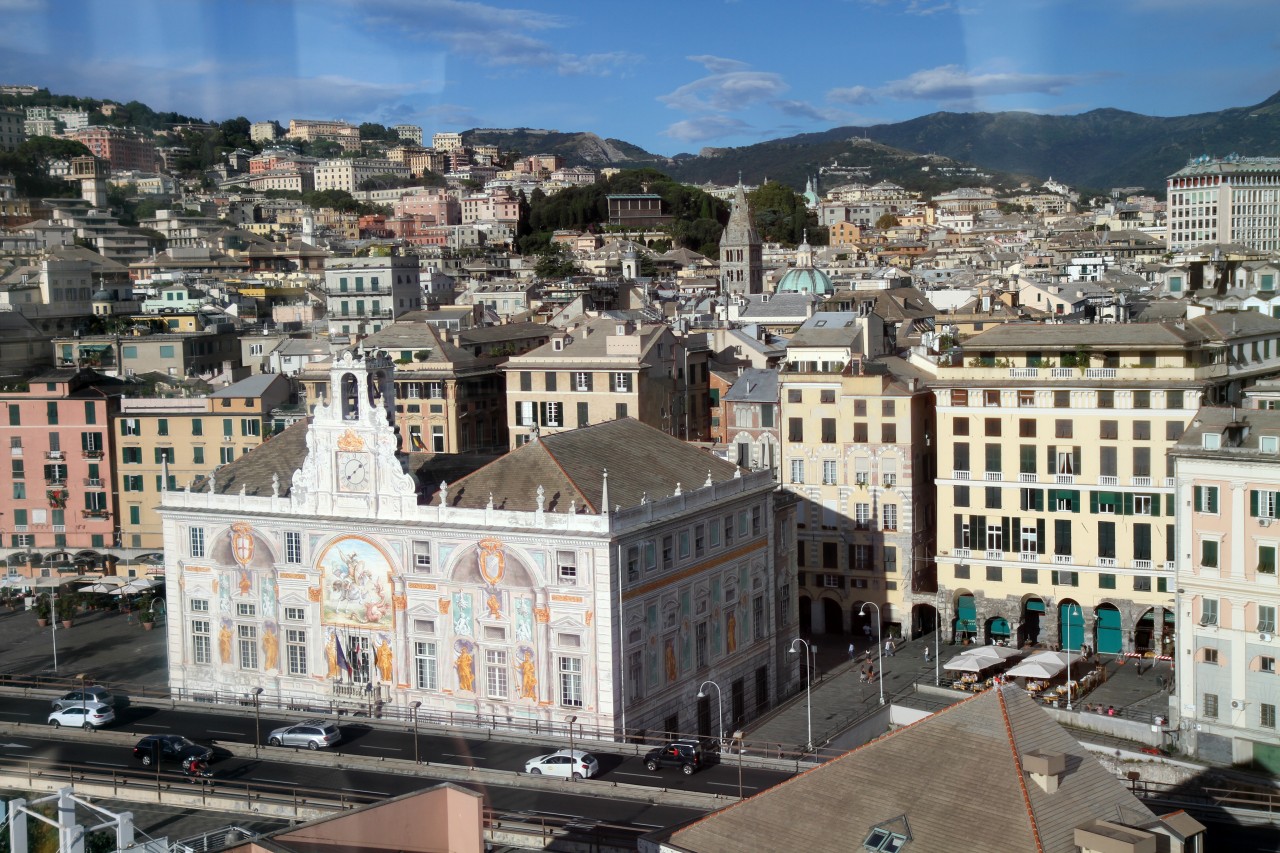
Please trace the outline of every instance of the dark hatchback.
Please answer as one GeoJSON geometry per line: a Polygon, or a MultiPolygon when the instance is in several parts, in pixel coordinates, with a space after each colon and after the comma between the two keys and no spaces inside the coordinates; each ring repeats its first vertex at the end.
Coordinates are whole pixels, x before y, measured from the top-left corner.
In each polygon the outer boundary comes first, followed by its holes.
{"type": "Polygon", "coordinates": [[[675,741],[648,751],[644,757],[645,767],[651,771],[670,766],[679,767],[685,775],[690,775],[702,767],[706,762],[704,751],[701,745],[694,741],[675,741]]]}
{"type": "Polygon", "coordinates": [[[145,766],[151,766],[158,751],[161,762],[182,763],[193,757],[201,761],[210,761],[214,751],[209,747],[195,743],[181,735],[148,735],[140,740],[133,749],[133,755],[145,766]]]}

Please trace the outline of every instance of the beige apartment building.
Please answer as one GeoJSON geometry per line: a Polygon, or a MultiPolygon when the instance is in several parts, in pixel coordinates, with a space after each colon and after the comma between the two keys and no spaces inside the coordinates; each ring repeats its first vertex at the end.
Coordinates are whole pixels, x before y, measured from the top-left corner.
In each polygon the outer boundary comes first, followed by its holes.
{"type": "Polygon", "coordinates": [[[165,492],[185,489],[269,439],[269,411],[289,400],[290,380],[279,374],[258,374],[201,398],[123,398],[114,422],[115,486],[119,511],[119,531],[122,547],[160,550],[163,546],[162,521],[156,511],[165,492]]]}
{"type": "Polygon", "coordinates": [[[1107,654],[1171,654],[1174,637],[1174,577],[1180,554],[1175,536],[1176,492],[1170,451],[1204,402],[1219,403],[1237,399],[1242,388],[1280,369],[1280,321],[1251,312],[1211,314],[1179,323],[1111,325],[1005,325],[967,340],[963,365],[938,368],[935,387],[938,459],[938,586],[936,603],[920,595],[913,604],[925,625],[941,606],[941,620],[953,636],[1078,648],[1083,644],[1107,654]]]}
{"type": "Polygon", "coordinates": [[[683,344],[666,325],[611,318],[583,318],[568,328],[553,332],[549,342],[525,354],[510,358],[505,366],[508,428],[513,449],[527,442],[529,438],[617,419],[630,417],[678,437],[706,438],[709,371],[707,347],[683,344]]]}
{"type": "Polygon", "coordinates": [[[861,316],[848,312],[822,312],[807,320],[792,337],[780,376],[782,485],[800,498],[797,508],[797,563],[801,633],[840,634],[877,626],[876,606],[885,633],[907,633],[910,610],[903,605],[911,588],[932,587],[933,519],[932,399],[926,385],[927,374],[902,359],[885,353],[884,321],[875,314],[861,316]]]}
{"type": "Polygon", "coordinates": [[[1185,434],[1170,452],[1175,464],[1178,516],[1176,595],[1177,617],[1177,690],[1171,706],[1171,721],[1178,731],[1179,746],[1204,760],[1227,764],[1256,763],[1273,773],[1280,772],[1280,757],[1276,713],[1280,700],[1276,661],[1280,654],[1277,626],[1280,592],[1277,576],[1280,529],[1276,522],[1280,497],[1280,412],[1251,409],[1209,408],[1199,410],[1185,434]]]}

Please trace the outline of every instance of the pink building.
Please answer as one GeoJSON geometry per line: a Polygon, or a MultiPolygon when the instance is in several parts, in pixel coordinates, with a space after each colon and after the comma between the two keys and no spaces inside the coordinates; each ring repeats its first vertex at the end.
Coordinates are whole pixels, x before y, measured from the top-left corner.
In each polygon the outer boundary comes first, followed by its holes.
{"type": "Polygon", "coordinates": [[[462,224],[461,207],[457,199],[442,188],[427,188],[401,198],[393,207],[394,216],[413,216],[420,222],[441,225],[453,225],[462,224]]]}
{"type": "Polygon", "coordinates": [[[30,379],[27,389],[0,394],[0,403],[6,408],[5,421],[10,462],[0,473],[0,524],[4,525],[6,547],[45,554],[65,552],[73,558],[83,551],[100,551],[115,545],[115,534],[120,522],[115,517],[112,458],[108,445],[111,437],[111,416],[118,407],[118,381],[89,370],[67,369],[50,371],[30,379]]]}

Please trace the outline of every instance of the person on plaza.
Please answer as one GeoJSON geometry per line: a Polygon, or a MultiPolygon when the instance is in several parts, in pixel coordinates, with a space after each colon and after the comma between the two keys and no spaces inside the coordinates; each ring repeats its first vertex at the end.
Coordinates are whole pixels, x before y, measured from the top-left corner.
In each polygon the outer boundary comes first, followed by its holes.
{"type": "Polygon", "coordinates": [[[929,646],[925,645],[923,655],[925,664],[926,663],[930,662],[930,658],[931,650],[929,646]]]}
{"type": "Polygon", "coordinates": [[[872,636],[872,630],[870,625],[866,624],[863,628],[864,635],[869,642],[872,636]]]}
{"type": "Polygon", "coordinates": [[[894,656],[895,649],[892,638],[885,641],[885,655],[889,657],[894,656]]]}
{"type": "Polygon", "coordinates": [[[864,683],[868,681],[868,671],[870,664],[864,663],[860,670],[860,681],[864,683]]]}
{"type": "Polygon", "coordinates": [[[1116,710],[1114,706],[1108,706],[1106,713],[1109,716],[1116,716],[1116,710]]]}
{"type": "Polygon", "coordinates": [[[850,660],[854,660],[856,657],[856,651],[854,643],[851,641],[848,647],[848,653],[850,660]]]}

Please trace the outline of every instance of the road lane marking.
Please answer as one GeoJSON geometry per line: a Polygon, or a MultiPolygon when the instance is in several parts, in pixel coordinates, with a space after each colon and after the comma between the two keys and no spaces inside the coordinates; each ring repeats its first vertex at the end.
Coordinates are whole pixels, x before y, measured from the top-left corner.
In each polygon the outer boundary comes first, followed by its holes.
{"type": "Polygon", "coordinates": [[[379,796],[390,796],[390,794],[386,792],[357,789],[343,788],[341,790],[353,793],[367,794],[379,796]]]}
{"type": "Polygon", "coordinates": [[[121,763],[94,761],[91,760],[84,763],[88,764],[101,766],[118,767],[127,767],[128,765],[121,763]]]}
{"type": "Polygon", "coordinates": [[[399,752],[402,751],[401,748],[392,747],[370,746],[365,746],[366,749],[389,751],[399,752]]]}
{"type": "Polygon", "coordinates": [[[143,728],[164,729],[168,729],[169,727],[165,725],[138,723],[133,724],[137,727],[143,728]]]}
{"type": "Polygon", "coordinates": [[[236,731],[216,730],[208,729],[207,732],[214,734],[240,735],[242,733],[236,731]]]}
{"type": "Polygon", "coordinates": [[[488,759],[486,757],[480,756],[461,754],[442,753],[441,756],[448,757],[463,758],[478,761],[483,761],[488,759]]]}
{"type": "Polygon", "coordinates": [[[660,774],[640,774],[615,771],[610,775],[619,776],[629,776],[637,778],[652,779],[661,778],[660,774]]]}
{"type": "Polygon", "coordinates": [[[298,782],[291,780],[287,781],[283,780],[267,779],[257,779],[256,781],[275,784],[286,785],[296,785],[298,782]]]}
{"type": "Polygon", "coordinates": [[[0,747],[7,748],[13,748],[28,749],[32,748],[30,744],[12,743],[2,743],[0,747]]]}
{"type": "MultiPolygon", "coordinates": [[[[740,786],[730,783],[709,782],[708,785],[720,786],[722,787],[737,788],[740,786]]],[[[755,786],[743,785],[741,790],[758,790],[755,786]]]]}

